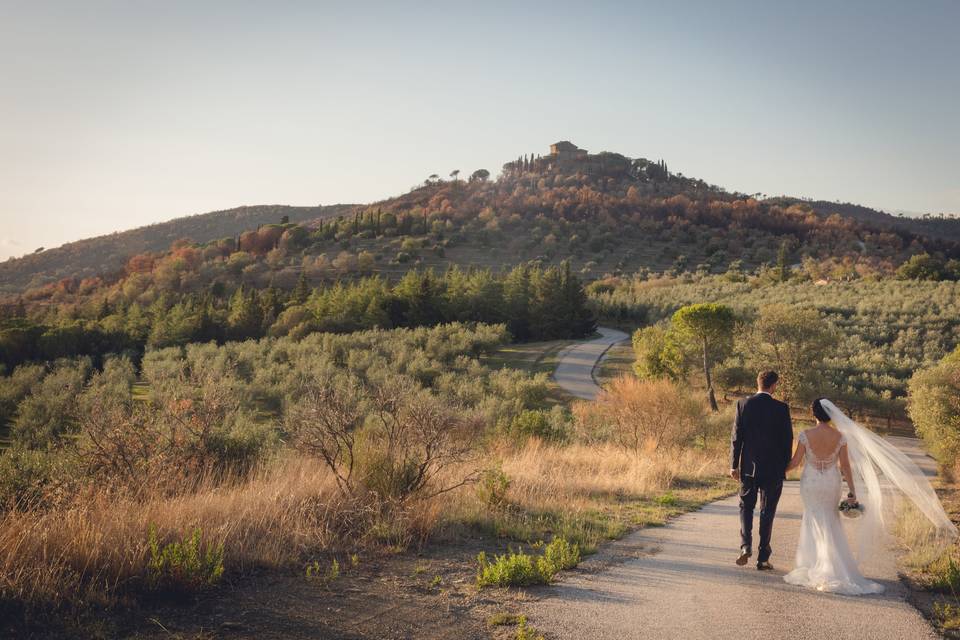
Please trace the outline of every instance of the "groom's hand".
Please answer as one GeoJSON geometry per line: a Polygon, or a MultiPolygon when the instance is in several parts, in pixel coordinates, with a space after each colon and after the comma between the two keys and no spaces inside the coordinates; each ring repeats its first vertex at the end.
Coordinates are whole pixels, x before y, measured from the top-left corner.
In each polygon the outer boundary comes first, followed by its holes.
{"type": "Polygon", "coordinates": [[[731,469],[729,474],[731,478],[735,480],[739,480],[740,478],[740,473],[738,469],[734,468],[735,469],[731,469]]]}

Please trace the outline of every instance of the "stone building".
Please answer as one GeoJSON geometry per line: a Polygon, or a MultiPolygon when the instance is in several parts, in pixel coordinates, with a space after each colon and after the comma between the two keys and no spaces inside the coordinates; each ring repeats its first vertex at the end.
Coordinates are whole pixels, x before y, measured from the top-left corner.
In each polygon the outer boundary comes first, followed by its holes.
{"type": "Polygon", "coordinates": [[[581,149],[574,144],[568,141],[560,141],[550,145],[550,154],[558,159],[565,159],[583,158],[588,155],[587,150],[581,149]]]}

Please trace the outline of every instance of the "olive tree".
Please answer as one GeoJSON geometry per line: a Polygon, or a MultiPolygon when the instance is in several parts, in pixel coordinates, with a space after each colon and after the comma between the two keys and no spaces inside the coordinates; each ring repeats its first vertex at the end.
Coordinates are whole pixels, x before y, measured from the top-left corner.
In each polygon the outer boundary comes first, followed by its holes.
{"type": "Polygon", "coordinates": [[[833,326],[815,309],[782,304],[762,305],[755,320],[747,324],[740,340],[743,349],[757,369],[774,368],[780,375],[780,386],[785,401],[804,399],[812,393],[817,380],[823,377],[822,365],[825,358],[838,342],[838,336],[833,326]]]}

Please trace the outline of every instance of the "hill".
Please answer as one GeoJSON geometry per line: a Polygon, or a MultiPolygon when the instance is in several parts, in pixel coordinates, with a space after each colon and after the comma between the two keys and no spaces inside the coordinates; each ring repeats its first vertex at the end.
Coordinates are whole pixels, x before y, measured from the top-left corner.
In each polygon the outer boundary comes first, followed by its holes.
{"type": "Polygon", "coordinates": [[[910,217],[895,215],[858,204],[788,198],[773,198],[768,201],[790,207],[794,204],[806,204],[819,215],[826,217],[832,215],[840,215],[880,229],[901,230],[931,238],[942,238],[954,241],[960,241],[960,219],[955,216],[931,215],[920,217],[910,217]]]}
{"type": "MultiPolygon", "coordinates": [[[[104,303],[149,305],[164,297],[169,303],[185,295],[207,294],[222,300],[239,287],[291,291],[302,277],[308,287],[377,274],[394,283],[411,269],[444,271],[451,267],[502,269],[529,262],[545,267],[567,260],[574,272],[587,279],[638,272],[717,273],[802,264],[811,276],[837,278],[891,275],[910,256],[925,252],[948,258],[960,258],[960,244],[948,233],[920,233],[934,228],[861,207],[780,199],[760,200],[670,171],[666,163],[607,152],[591,154],[566,141],[552,145],[548,156],[523,155],[503,166],[500,177],[491,181],[489,171],[477,170],[465,180],[431,177],[405,194],[368,205],[320,207],[250,207],[196,216],[76,243],[0,265],[0,273],[9,303],[19,300],[29,305],[104,303]]],[[[949,228],[955,220],[938,221],[949,228]]]]}
{"type": "Polygon", "coordinates": [[[304,207],[278,205],[240,206],[232,209],[183,217],[130,230],[78,241],[18,258],[12,258],[0,263],[0,293],[12,293],[54,282],[63,278],[87,278],[120,270],[131,256],[147,252],[167,251],[175,241],[186,238],[201,243],[224,237],[232,237],[246,230],[260,225],[279,222],[285,217],[293,223],[340,214],[350,209],[351,205],[304,207]]]}

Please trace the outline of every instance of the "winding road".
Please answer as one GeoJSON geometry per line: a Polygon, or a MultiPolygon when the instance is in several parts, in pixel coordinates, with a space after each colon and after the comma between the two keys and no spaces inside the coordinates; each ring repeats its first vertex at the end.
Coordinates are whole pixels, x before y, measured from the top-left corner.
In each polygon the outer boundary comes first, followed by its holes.
{"type": "MultiPolygon", "coordinates": [[[[866,575],[886,585],[885,595],[855,598],[814,592],[785,584],[781,576],[792,566],[802,509],[798,482],[787,482],[781,500],[774,531],[773,572],[758,572],[751,563],[742,568],[734,565],[738,542],[738,500],[732,497],[709,504],[701,510],[677,518],[666,527],[641,529],[609,545],[567,574],[560,583],[538,592],[539,597],[525,608],[532,624],[554,637],[575,640],[623,639],[750,640],[829,638],[843,640],[931,640],[938,637],[917,610],[907,602],[908,592],[898,577],[893,553],[861,566],[866,575]]],[[[573,346],[564,353],[555,374],[558,384],[577,397],[594,397],[597,388],[590,373],[606,349],[626,334],[601,328],[601,338],[573,346]]],[[[934,466],[912,438],[890,438],[931,474],[934,466]]]]}
{"type": "Polygon", "coordinates": [[[598,331],[601,336],[591,340],[576,343],[567,348],[560,356],[560,360],[553,375],[554,379],[563,390],[577,398],[591,400],[595,398],[600,389],[594,379],[593,372],[595,367],[599,365],[607,351],[614,345],[629,339],[629,335],[616,329],[600,327],[598,331]]]}

